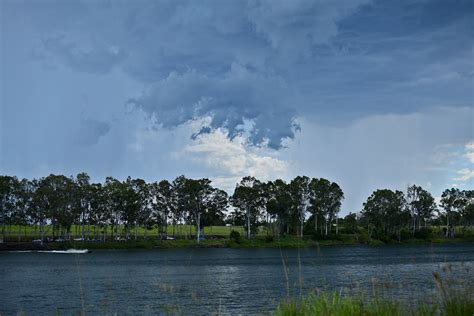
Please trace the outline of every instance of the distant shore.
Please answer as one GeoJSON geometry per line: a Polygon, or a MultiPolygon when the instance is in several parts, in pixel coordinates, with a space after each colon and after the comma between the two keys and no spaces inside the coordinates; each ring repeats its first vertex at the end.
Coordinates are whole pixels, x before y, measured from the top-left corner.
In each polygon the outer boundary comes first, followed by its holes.
{"type": "Polygon", "coordinates": [[[360,245],[380,246],[383,245],[444,244],[451,244],[473,242],[471,238],[440,238],[429,240],[415,239],[411,239],[400,242],[384,242],[379,240],[373,239],[369,241],[345,240],[319,240],[305,239],[301,240],[293,237],[287,237],[276,240],[271,240],[259,237],[254,239],[243,239],[237,242],[228,238],[207,239],[202,241],[198,244],[195,240],[186,239],[164,240],[151,240],[107,241],[103,242],[93,241],[74,241],[46,242],[42,245],[36,242],[10,242],[0,243],[0,251],[48,250],[79,249],[183,249],[212,248],[305,248],[331,246],[360,245]]]}

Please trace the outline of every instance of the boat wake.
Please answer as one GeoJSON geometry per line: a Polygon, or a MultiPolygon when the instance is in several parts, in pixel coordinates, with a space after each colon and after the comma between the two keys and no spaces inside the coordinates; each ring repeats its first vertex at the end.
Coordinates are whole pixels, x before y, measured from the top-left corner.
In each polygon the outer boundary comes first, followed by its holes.
{"type": "Polygon", "coordinates": [[[9,252],[22,253],[33,253],[31,252],[38,253],[49,253],[68,254],[79,254],[90,253],[91,251],[87,249],[68,249],[66,250],[29,250],[15,251],[11,251],[9,252]]]}

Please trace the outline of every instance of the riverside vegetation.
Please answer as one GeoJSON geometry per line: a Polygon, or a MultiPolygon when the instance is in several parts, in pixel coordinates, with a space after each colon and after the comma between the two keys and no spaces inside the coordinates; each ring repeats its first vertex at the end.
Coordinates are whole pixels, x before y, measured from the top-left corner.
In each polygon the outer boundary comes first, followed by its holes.
{"type": "MultiPolygon", "coordinates": [[[[429,316],[439,315],[448,316],[465,316],[474,315],[474,286],[470,280],[463,282],[457,282],[450,279],[443,279],[439,272],[434,272],[433,276],[437,291],[430,303],[422,303],[415,305],[406,304],[401,301],[387,299],[376,293],[369,297],[362,294],[353,294],[343,295],[337,292],[316,292],[306,297],[298,299],[289,299],[281,302],[277,309],[273,314],[276,316],[304,316],[309,315],[344,316],[360,315],[369,316],[391,316],[406,315],[429,316]]],[[[443,267],[443,272],[450,271],[451,265],[443,267]]]]}
{"type": "Polygon", "coordinates": [[[181,175],[171,182],[165,180],[149,183],[141,179],[127,178],[124,182],[107,176],[105,183],[91,183],[87,173],[81,173],[74,177],[52,175],[39,179],[18,179],[13,176],[0,176],[1,241],[9,243],[28,242],[35,240],[42,246],[47,242],[48,247],[57,248],[82,246],[87,242],[87,248],[129,248],[188,247],[196,245],[207,247],[302,247],[323,244],[336,244],[410,242],[428,241],[433,242],[473,240],[472,225],[474,221],[474,190],[445,189],[438,206],[432,195],[422,187],[414,185],[407,188],[406,192],[383,189],[374,191],[363,205],[359,213],[350,213],[342,219],[339,215],[344,194],[337,183],[321,178],[296,177],[288,183],[280,179],[274,181],[262,182],[253,177],[244,177],[236,186],[232,196],[220,189],[213,187],[209,179],[190,179],[181,175]]]}

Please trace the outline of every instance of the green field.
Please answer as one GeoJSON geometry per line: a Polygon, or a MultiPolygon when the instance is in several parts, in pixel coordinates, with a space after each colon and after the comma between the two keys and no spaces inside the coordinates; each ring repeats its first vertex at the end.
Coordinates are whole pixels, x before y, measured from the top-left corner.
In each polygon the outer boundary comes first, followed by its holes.
{"type": "MultiPolygon", "coordinates": [[[[257,234],[250,239],[245,239],[246,233],[242,226],[210,226],[204,228],[204,240],[197,244],[195,226],[176,225],[167,227],[167,235],[174,238],[170,240],[161,240],[162,236],[158,228],[148,229],[146,241],[144,237],[145,232],[142,226],[138,228],[137,241],[135,235],[134,226],[130,231],[130,236],[128,240],[123,239],[126,235],[123,226],[117,235],[121,236],[121,240],[114,240],[115,234],[113,226],[107,227],[106,241],[103,241],[102,229],[96,225],[85,226],[85,237],[91,241],[85,241],[73,240],[81,237],[82,227],[78,225],[72,225],[68,241],[48,242],[46,248],[55,249],[80,248],[97,249],[138,249],[171,248],[217,247],[250,248],[279,247],[285,248],[314,247],[329,245],[342,245],[367,244],[376,246],[388,243],[399,243],[394,240],[380,240],[368,237],[367,232],[360,227],[358,234],[344,233],[343,225],[338,235],[323,236],[305,235],[302,240],[294,235],[286,235],[279,238],[273,237],[271,232],[264,227],[260,227],[257,234]],[[232,230],[240,233],[239,241],[229,238],[232,230]]],[[[18,244],[11,246],[2,246],[1,249],[14,249],[19,250],[23,248],[37,247],[30,242],[40,238],[39,228],[32,226],[22,226],[12,225],[6,227],[5,240],[8,244],[18,244]]],[[[470,242],[474,241],[474,235],[470,229],[463,238],[462,233],[462,227],[456,227],[457,238],[445,238],[441,227],[431,227],[432,233],[428,238],[408,238],[401,242],[405,244],[422,243],[447,243],[470,242]]],[[[52,237],[52,225],[46,225],[44,237],[46,241],[52,237]]],[[[57,232],[54,237],[58,238],[57,232]]]]}
{"type": "MultiPolygon", "coordinates": [[[[39,226],[27,225],[28,226],[12,225],[7,225],[5,228],[5,234],[7,238],[11,237],[14,238],[19,236],[24,237],[39,237],[39,226]]],[[[243,235],[247,234],[243,226],[207,226],[203,228],[204,235],[228,236],[233,229],[243,235]]],[[[167,228],[167,235],[177,237],[185,234],[185,230],[194,235],[196,232],[196,227],[193,225],[169,225],[167,228]]],[[[85,235],[89,230],[91,238],[101,233],[103,229],[95,225],[85,225],[85,235]]],[[[70,229],[70,235],[72,238],[81,236],[82,229],[82,225],[72,225],[70,229]]],[[[161,234],[159,228],[155,227],[147,230],[147,234],[149,237],[158,236],[161,234]]],[[[442,232],[443,226],[431,226],[434,235],[442,237],[442,232]]],[[[52,225],[44,225],[45,237],[52,237],[52,225]]],[[[261,225],[258,230],[257,236],[267,236],[267,228],[261,225]]],[[[138,236],[141,237],[145,235],[145,229],[141,225],[138,229],[138,236]]],[[[456,235],[458,236],[462,235],[462,226],[455,227],[456,235]]],[[[107,235],[110,236],[115,226],[109,225],[107,229],[107,235]]],[[[132,227],[130,232],[133,237],[134,234],[134,227],[132,227]]],[[[472,234],[472,228],[467,233],[472,234]]],[[[341,232],[344,226],[340,226],[341,232]]]]}
{"type": "MultiPolygon", "coordinates": [[[[14,225],[8,225],[5,229],[5,234],[7,238],[16,239],[20,237],[35,238],[39,238],[40,234],[39,227],[30,225],[26,226],[14,225]]],[[[245,229],[241,226],[233,226],[229,227],[223,226],[208,226],[203,228],[204,236],[209,235],[228,237],[232,230],[238,231],[240,234],[245,235],[245,229]]],[[[180,237],[185,235],[185,231],[189,232],[194,236],[196,232],[196,227],[193,225],[169,225],[167,228],[167,235],[170,236],[180,237]]],[[[87,236],[89,230],[91,238],[99,234],[103,231],[100,227],[93,225],[85,225],[85,235],[87,236]]],[[[73,238],[80,237],[82,233],[82,225],[72,225],[70,232],[70,236],[73,238]]],[[[161,236],[161,231],[155,227],[147,230],[147,236],[151,238],[161,236]]],[[[45,225],[44,230],[44,237],[52,237],[52,225],[45,225]]],[[[263,236],[267,235],[267,230],[261,226],[256,236],[263,236]]],[[[145,229],[142,227],[138,227],[138,235],[141,239],[145,233],[145,229]]],[[[111,224],[107,229],[107,236],[111,236],[114,227],[111,224]]],[[[132,227],[130,232],[133,238],[135,232],[134,228],[132,227]]],[[[121,235],[125,235],[123,231],[121,235]]]]}

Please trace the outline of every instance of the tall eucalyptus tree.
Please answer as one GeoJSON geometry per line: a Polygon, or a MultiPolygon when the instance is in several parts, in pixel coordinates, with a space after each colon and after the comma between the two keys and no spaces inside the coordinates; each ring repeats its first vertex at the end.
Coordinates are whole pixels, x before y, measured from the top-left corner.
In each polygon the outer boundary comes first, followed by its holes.
{"type": "Polygon", "coordinates": [[[328,229],[334,220],[336,220],[336,234],[338,231],[338,216],[344,195],[342,190],[337,183],[328,180],[323,178],[318,179],[312,178],[310,186],[312,192],[310,209],[314,216],[314,222],[315,230],[317,233],[318,217],[319,217],[324,219],[325,235],[328,235],[328,229]]]}
{"type": "Polygon", "coordinates": [[[372,236],[374,230],[380,234],[386,236],[390,233],[397,233],[400,239],[400,231],[403,225],[409,217],[409,213],[406,210],[405,204],[406,202],[403,192],[399,191],[394,191],[387,189],[375,190],[363,205],[363,209],[361,213],[363,221],[365,221],[368,227],[367,227],[370,237],[372,236]]]}
{"type": "Polygon", "coordinates": [[[173,191],[173,188],[170,182],[166,180],[163,180],[158,183],[153,183],[152,186],[152,218],[153,222],[160,226],[160,230],[162,238],[167,235],[168,218],[175,215],[177,211],[176,196],[173,191]]]}
{"type": "Polygon", "coordinates": [[[256,228],[257,220],[265,206],[264,202],[265,200],[262,183],[254,177],[244,177],[236,187],[232,196],[231,201],[232,205],[237,213],[245,218],[245,224],[248,237],[250,240],[252,228],[256,228]]]}
{"type": "Polygon", "coordinates": [[[270,214],[271,218],[276,218],[276,234],[278,238],[283,231],[284,233],[285,225],[289,231],[291,220],[291,216],[292,202],[291,195],[289,189],[289,185],[284,181],[280,179],[274,181],[267,184],[268,195],[268,199],[266,207],[267,212],[270,214]]]}
{"type": "Polygon", "coordinates": [[[426,221],[431,218],[433,213],[436,209],[436,205],[434,197],[427,191],[420,186],[413,185],[408,187],[406,196],[407,202],[407,207],[409,208],[412,219],[411,225],[412,231],[412,235],[414,235],[417,228],[421,229],[422,221],[424,225],[426,225],[426,221]]]}
{"type": "Polygon", "coordinates": [[[6,176],[0,176],[0,209],[2,224],[2,238],[1,242],[5,242],[5,230],[6,224],[12,217],[14,212],[17,196],[18,179],[16,177],[6,176]]]}
{"type": "Polygon", "coordinates": [[[304,176],[298,176],[292,180],[290,184],[290,190],[296,217],[298,218],[299,222],[299,234],[300,238],[303,238],[303,231],[304,223],[309,206],[311,200],[313,196],[313,191],[310,185],[311,181],[308,177],[304,176]]]}
{"type": "Polygon", "coordinates": [[[75,182],[76,182],[76,195],[79,212],[80,212],[79,219],[81,227],[81,235],[83,241],[86,237],[85,233],[85,229],[86,221],[89,223],[88,228],[88,235],[90,235],[90,231],[91,203],[91,194],[90,177],[85,172],[77,174],[75,182]]]}
{"type": "Polygon", "coordinates": [[[206,210],[207,210],[207,206],[211,201],[213,193],[213,189],[211,185],[211,181],[208,179],[186,179],[183,186],[181,188],[181,193],[183,197],[183,201],[186,209],[193,215],[196,226],[196,234],[197,242],[200,243],[201,231],[201,217],[206,210]]]}
{"type": "Polygon", "coordinates": [[[446,229],[445,236],[446,238],[450,237],[454,237],[455,233],[454,230],[454,226],[459,215],[459,210],[463,203],[463,195],[461,191],[457,188],[452,188],[450,189],[446,189],[442,194],[440,202],[440,206],[445,210],[446,224],[446,229]]]}

